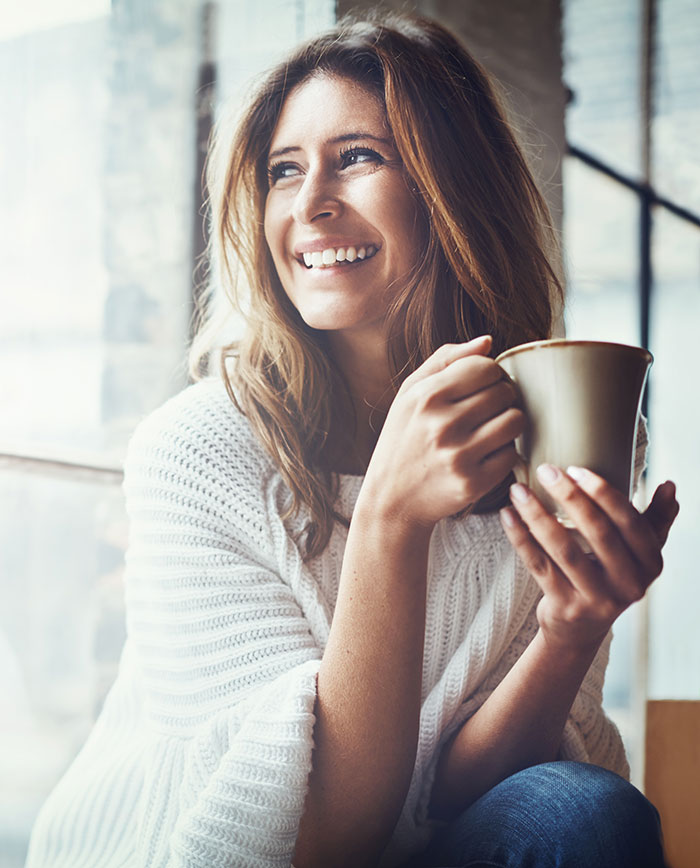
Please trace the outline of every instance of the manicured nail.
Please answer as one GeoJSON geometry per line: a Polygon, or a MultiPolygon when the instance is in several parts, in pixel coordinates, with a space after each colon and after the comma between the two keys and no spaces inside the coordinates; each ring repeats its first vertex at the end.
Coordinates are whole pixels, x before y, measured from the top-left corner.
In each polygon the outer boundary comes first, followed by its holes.
{"type": "Polygon", "coordinates": [[[566,471],[567,475],[575,481],[580,482],[584,480],[586,476],[586,469],[576,466],[569,466],[566,471]]]}
{"type": "Polygon", "coordinates": [[[511,498],[515,501],[523,503],[528,501],[530,497],[530,493],[527,487],[519,483],[515,483],[510,488],[510,492],[511,498]]]}
{"type": "Polygon", "coordinates": [[[547,486],[555,483],[559,479],[560,473],[559,469],[550,464],[543,464],[538,467],[536,472],[538,478],[542,484],[547,486]]]}
{"type": "Polygon", "coordinates": [[[502,508],[500,511],[500,516],[502,523],[505,528],[511,528],[515,526],[515,519],[514,514],[512,509],[508,508],[502,508]]]}

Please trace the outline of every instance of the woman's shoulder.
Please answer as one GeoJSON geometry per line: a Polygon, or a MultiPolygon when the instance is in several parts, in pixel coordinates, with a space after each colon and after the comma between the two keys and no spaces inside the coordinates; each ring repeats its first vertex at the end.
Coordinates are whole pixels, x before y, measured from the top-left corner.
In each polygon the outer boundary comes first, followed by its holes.
{"type": "Polygon", "coordinates": [[[257,480],[272,469],[272,461],[255,436],[245,416],[232,400],[221,378],[211,377],[186,387],[144,418],[137,426],[130,440],[125,466],[127,475],[136,468],[167,464],[173,469],[177,467],[182,473],[207,471],[207,475],[226,471],[227,477],[234,468],[239,481],[246,476],[257,480]]]}

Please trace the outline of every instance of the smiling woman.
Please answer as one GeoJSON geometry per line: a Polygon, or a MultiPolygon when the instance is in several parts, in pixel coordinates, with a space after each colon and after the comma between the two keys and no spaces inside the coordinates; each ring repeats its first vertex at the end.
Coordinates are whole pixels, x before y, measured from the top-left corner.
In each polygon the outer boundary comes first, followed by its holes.
{"type": "Polygon", "coordinates": [[[661,572],[660,552],[677,510],[672,484],[663,485],[642,514],[592,472],[542,468],[542,482],[566,509],[595,556],[591,559],[527,487],[510,484],[524,418],[493,354],[525,340],[548,337],[559,285],[547,257],[548,215],[484,72],[448,31],[424,19],[392,16],[343,24],[303,46],[266,77],[232,139],[220,132],[208,172],[213,212],[212,253],[231,300],[245,312],[246,332],[237,344],[211,347],[211,320],[193,349],[193,366],[219,359],[219,373],[190,387],[143,422],[130,443],[125,486],[131,528],[126,577],[128,637],[117,682],[88,743],[45,806],[36,824],[27,868],[71,866],[309,866],[592,865],[602,868],[662,868],[663,858],[655,809],[622,777],[628,770],[619,734],[600,708],[610,626],[661,572]]]}
{"type": "MultiPolygon", "coordinates": [[[[291,493],[290,515],[304,504],[310,510],[303,543],[306,557],[323,552],[336,521],[347,522],[336,510],[337,472],[363,474],[398,385],[444,343],[459,343],[481,334],[493,335],[493,356],[509,346],[550,335],[553,303],[562,292],[548,257],[556,246],[547,210],[485,73],[451,34],[434,24],[397,18],[358,23],[305,44],[263,82],[233,137],[219,136],[208,168],[216,255],[223,265],[222,285],[250,327],[241,341],[223,349],[222,365],[233,364],[236,374],[223,376],[233,401],[238,402],[275,461],[291,493]],[[306,252],[330,258],[332,249],[371,244],[379,249],[372,262],[355,267],[358,278],[339,270],[302,272],[303,243],[314,243],[306,252]],[[341,327],[340,312],[349,317],[374,319],[373,329],[341,327]],[[276,227],[285,223],[293,242],[279,240],[276,227]],[[383,225],[394,241],[381,250],[383,225]]],[[[192,345],[193,375],[220,327],[215,318],[192,345]]],[[[504,502],[506,485],[499,485],[471,505],[472,511],[485,512],[504,502]]]]}

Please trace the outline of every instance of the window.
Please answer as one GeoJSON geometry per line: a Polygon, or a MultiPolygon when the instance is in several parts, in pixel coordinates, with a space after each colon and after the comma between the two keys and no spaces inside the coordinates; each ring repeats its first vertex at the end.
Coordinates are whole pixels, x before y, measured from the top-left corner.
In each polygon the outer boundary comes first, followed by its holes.
{"type": "Polygon", "coordinates": [[[700,62],[696,50],[700,33],[700,6],[683,0],[616,0],[566,0],[564,7],[565,80],[572,93],[567,115],[568,156],[565,163],[565,239],[569,268],[568,336],[646,344],[655,356],[646,396],[651,441],[647,479],[639,500],[645,504],[656,486],[667,478],[676,480],[682,509],[665,550],[665,570],[644,605],[632,608],[617,624],[605,697],[606,705],[620,725],[630,753],[635,781],[641,784],[644,705],[647,699],[688,699],[700,696],[700,641],[689,614],[698,610],[700,594],[695,576],[695,525],[700,504],[696,453],[698,411],[688,385],[694,375],[692,354],[700,321],[700,169],[695,152],[700,123],[700,62]]]}
{"type": "Polygon", "coordinates": [[[127,529],[120,487],[122,461],[130,433],[141,418],[186,384],[185,356],[189,336],[195,260],[201,249],[201,166],[212,116],[225,101],[236,98],[243,84],[302,36],[332,24],[335,5],[329,0],[221,0],[131,4],[101,0],[47,0],[9,9],[0,22],[0,102],[4,134],[0,143],[0,405],[0,660],[3,737],[0,741],[0,849],[3,868],[23,866],[29,832],[39,806],[84,741],[113,680],[124,637],[122,566],[127,529]]]}

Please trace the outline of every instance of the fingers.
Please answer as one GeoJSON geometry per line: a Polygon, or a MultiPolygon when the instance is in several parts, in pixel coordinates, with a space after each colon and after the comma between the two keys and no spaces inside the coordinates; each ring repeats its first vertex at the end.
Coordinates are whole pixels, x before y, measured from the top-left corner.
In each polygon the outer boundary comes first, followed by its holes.
{"type": "Polygon", "coordinates": [[[464,443],[468,436],[480,426],[513,407],[515,399],[514,392],[511,386],[503,379],[491,385],[460,401],[450,405],[449,410],[452,421],[446,430],[446,434],[450,441],[456,443],[464,443]]]}
{"type": "Polygon", "coordinates": [[[505,479],[512,470],[517,460],[517,453],[512,442],[511,442],[493,451],[480,461],[478,468],[479,476],[484,480],[489,482],[485,486],[486,491],[505,479]]]}
{"type": "Polygon", "coordinates": [[[401,391],[409,391],[418,406],[427,409],[448,409],[451,420],[452,436],[456,439],[462,439],[482,423],[512,406],[516,401],[515,390],[500,367],[484,353],[489,351],[492,343],[490,335],[459,345],[445,345],[437,351],[413,374],[404,381],[401,391]]]}
{"type": "Polygon", "coordinates": [[[525,424],[525,418],[523,412],[517,408],[511,407],[485,422],[475,429],[470,436],[465,439],[464,452],[473,460],[482,460],[491,453],[508,444],[512,444],[523,431],[525,424]]]}
{"type": "Polygon", "coordinates": [[[482,335],[470,341],[459,344],[445,344],[437,350],[415,371],[404,380],[404,385],[410,386],[444,370],[458,360],[470,356],[486,355],[490,352],[493,338],[489,335],[482,335]]]}
{"type": "Polygon", "coordinates": [[[526,568],[538,583],[545,594],[561,597],[566,597],[571,587],[567,579],[549,557],[532,535],[514,508],[505,508],[500,511],[501,521],[506,535],[526,568]]]}
{"type": "Polygon", "coordinates": [[[659,542],[655,535],[649,533],[649,522],[632,506],[627,497],[594,472],[584,468],[570,467],[565,475],[560,472],[556,480],[548,485],[548,490],[562,505],[570,517],[589,542],[596,556],[603,562],[603,558],[609,559],[611,569],[620,569],[630,556],[639,563],[648,576],[648,582],[660,574],[663,565],[659,542]],[[628,556],[619,562],[619,556],[625,549],[628,556]]]}
{"type": "MultiPolygon", "coordinates": [[[[506,383],[502,370],[491,358],[484,356],[471,356],[455,360],[450,366],[431,377],[430,385],[436,397],[443,402],[457,402],[473,396],[479,391],[499,383],[506,383]]],[[[512,400],[515,400],[515,393],[511,386],[512,400]]]]}
{"type": "Polygon", "coordinates": [[[590,599],[601,596],[601,570],[585,553],[570,530],[564,527],[542,504],[527,486],[516,484],[511,487],[511,501],[521,519],[534,539],[567,579],[571,585],[590,599]]]}
{"type": "MultiPolygon", "coordinates": [[[[662,569],[661,546],[646,517],[640,515],[623,494],[593,472],[579,468],[569,468],[568,474],[547,465],[538,469],[538,478],[551,496],[559,503],[590,546],[600,565],[597,569],[585,556],[570,533],[565,543],[561,533],[569,533],[544,508],[536,497],[523,486],[513,486],[514,504],[533,535],[554,560],[573,584],[592,595],[603,578],[606,590],[604,595],[627,605],[640,598],[662,569]]],[[[656,517],[660,531],[671,521],[672,506],[661,504],[652,509],[652,518],[656,517]]]]}

